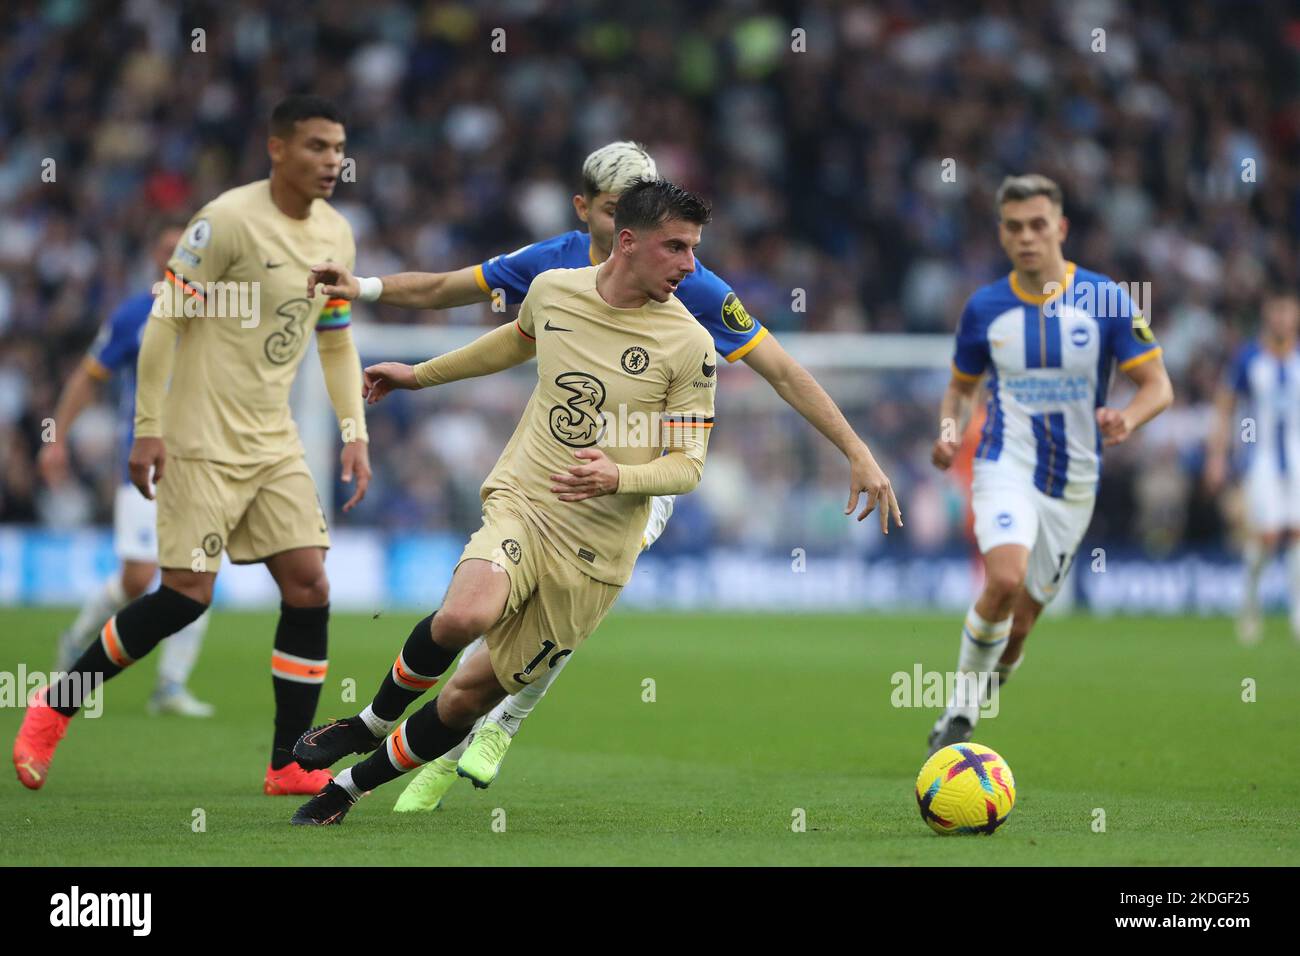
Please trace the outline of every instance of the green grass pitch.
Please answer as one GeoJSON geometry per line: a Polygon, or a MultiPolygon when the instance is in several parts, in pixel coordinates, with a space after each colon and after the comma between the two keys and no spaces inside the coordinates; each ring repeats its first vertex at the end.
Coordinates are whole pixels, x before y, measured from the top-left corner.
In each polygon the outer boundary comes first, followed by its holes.
{"type": "MultiPolygon", "coordinates": [[[[9,865],[687,864],[758,865],[1297,865],[1300,859],[1295,813],[1300,784],[1300,651],[1276,619],[1260,648],[1239,648],[1225,619],[1045,619],[1029,641],[1026,664],[1002,693],[1000,716],[980,723],[975,739],[1000,751],[1015,771],[1019,801],[1007,824],[992,838],[934,836],[918,817],[912,790],[933,711],[892,707],[893,672],[953,667],[959,617],[614,614],[583,648],[516,739],[499,780],[485,792],[460,781],[435,814],[392,814],[401,780],[361,800],[341,827],[308,831],[287,824],[301,798],[267,798],[260,789],[270,741],[271,701],[269,658],[274,615],[217,613],[192,686],[219,708],[214,720],[150,719],[143,710],[157,665],[150,659],[107,687],[103,718],[74,722],[41,792],[26,792],[8,769],[0,789],[0,862],[9,865]],[[806,833],[792,830],[796,808],[806,812],[806,833]],[[1256,701],[1243,701],[1243,680],[1254,680],[1256,701]],[[205,816],[206,832],[193,832],[196,808],[205,816]],[[1105,832],[1093,832],[1097,809],[1105,812],[1105,832]],[[644,702],[646,678],[654,680],[654,702],[644,702]]],[[[334,615],[330,671],[317,718],[354,713],[369,698],[418,614],[334,615]],[[341,700],[349,678],[361,704],[341,700]]],[[[55,635],[72,618],[68,612],[0,609],[0,672],[51,667],[55,635]]],[[[21,709],[0,708],[0,729],[7,745],[21,720],[21,709]]]]}

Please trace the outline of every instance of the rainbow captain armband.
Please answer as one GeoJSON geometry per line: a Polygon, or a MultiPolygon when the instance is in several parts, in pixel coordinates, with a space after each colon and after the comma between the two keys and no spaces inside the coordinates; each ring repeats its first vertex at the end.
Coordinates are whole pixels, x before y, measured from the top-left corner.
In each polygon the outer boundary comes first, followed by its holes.
{"type": "Polygon", "coordinates": [[[337,330],[349,327],[351,319],[351,304],[348,300],[338,298],[327,301],[317,321],[316,326],[317,331],[326,331],[337,330]]]}

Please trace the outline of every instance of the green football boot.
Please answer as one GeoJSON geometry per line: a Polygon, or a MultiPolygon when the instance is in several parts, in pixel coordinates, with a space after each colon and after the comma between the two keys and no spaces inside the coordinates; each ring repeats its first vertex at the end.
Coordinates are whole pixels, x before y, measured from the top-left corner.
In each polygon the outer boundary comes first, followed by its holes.
{"type": "Polygon", "coordinates": [[[445,795],[457,779],[455,761],[440,757],[426,764],[411,781],[398,798],[393,808],[394,812],[436,811],[445,795]]]}
{"type": "Polygon", "coordinates": [[[475,733],[471,743],[460,759],[456,769],[459,776],[469,779],[476,788],[484,789],[490,785],[496,777],[512,740],[511,736],[494,721],[485,721],[475,733]]]}

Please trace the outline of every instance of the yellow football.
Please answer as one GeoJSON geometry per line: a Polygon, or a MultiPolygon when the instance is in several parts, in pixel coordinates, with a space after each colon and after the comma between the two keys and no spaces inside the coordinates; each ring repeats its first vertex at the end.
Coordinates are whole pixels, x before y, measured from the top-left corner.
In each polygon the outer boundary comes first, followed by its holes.
{"type": "Polygon", "coordinates": [[[1005,822],[1015,803],[1015,783],[1011,769],[1002,757],[990,748],[974,743],[959,743],[941,749],[927,760],[916,779],[915,794],[922,819],[936,832],[942,834],[991,834],[1005,822]]]}

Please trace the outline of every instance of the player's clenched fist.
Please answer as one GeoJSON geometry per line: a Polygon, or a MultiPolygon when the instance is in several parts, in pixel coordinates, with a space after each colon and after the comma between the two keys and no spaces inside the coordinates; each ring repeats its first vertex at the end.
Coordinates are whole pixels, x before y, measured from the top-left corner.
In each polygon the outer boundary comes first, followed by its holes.
{"type": "Polygon", "coordinates": [[[951,465],[959,447],[958,443],[946,441],[941,438],[936,440],[933,447],[931,459],[934,466],[941,470],[947,470],[951,465]]]}
{"type": "Polygon", "coordinates": [[[618,466],[599,449],[589,448],[576,451],[573,456],[587,463],[569,467],[566,474],[551,474],[550,479],[554,483],[550,490],[562,501],[580,501],[589,498],[617,493],[619,482],[618,466]]]}
{"type": "Polygon", "coordinates": [[[164,474],[166,454],[163,439],[154,437],[136,437],[132,445],[128,461],[129,475],[132,483],[146,498],[151,500],[155,498],[153,483],[161,482],[164,474]]]}
{"type": "Polygon", "coordinates": [[[363,372],[363,394],[368,404],[374,405],[394,389],[417,389],[421,387],[417,381],[412,366],[395,362],[386,362],[366,367],[363,372]]]}
{"type": "Polygon", "coordinates": [[[328,261],[311,267],[307,283],[307,298],[314,298],[318,286],[322,287],[320,291],[327,297],[354,300],[360,295],[360,283],[346,266],[328,261]]]}
{"type": "Polygon", "coordinates": [[[1108,447],[1123,442],[1131,434],[1131,429],[1128,419],[1122,410],[1105,407],[1096,409],[1096,419],[1102,435],[1104,446],[1108,447]]]}

